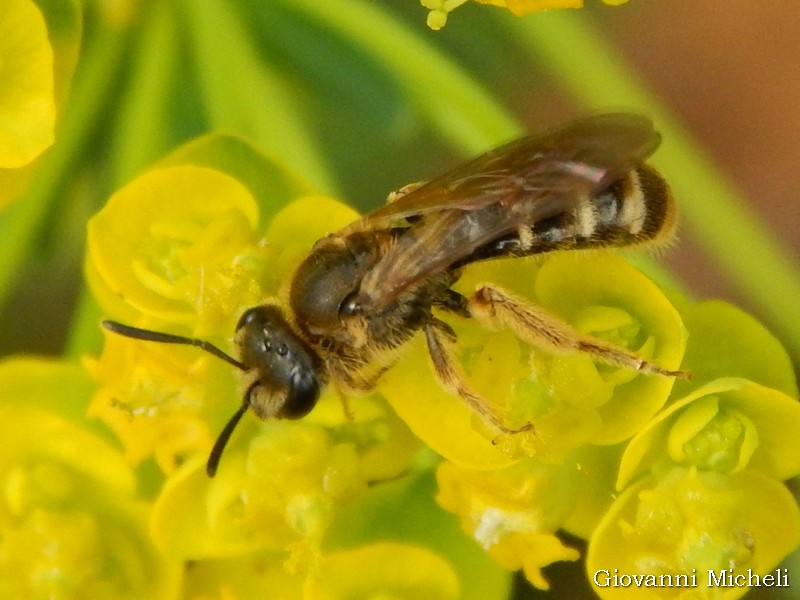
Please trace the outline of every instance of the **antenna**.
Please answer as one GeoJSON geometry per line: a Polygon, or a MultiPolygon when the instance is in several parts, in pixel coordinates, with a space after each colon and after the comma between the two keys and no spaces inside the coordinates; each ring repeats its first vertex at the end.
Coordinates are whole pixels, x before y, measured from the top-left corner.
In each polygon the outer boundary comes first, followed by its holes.
{"type": "Polygon", "coordinates": [[[106,329],[126,337],[148,341],[163,343],[187,345],[198,347],[211,354],[227,362],[242,371],[246,371],[247,367],[241,362],[235,359],[208,341],[133,327],[111,320],[105,320],[101,323],[106,329]]]}
{"type": "MultiPolygon", "coordinates": [[[[243,371],[249,370],[245,364],[232,357],[208,341],[133,327],[111,320],[104,320],[102,323],[103,327],[113,332],[126,337],[147,341],[172,344],[188,345],[198,347],[243,371]]],[[[228,442],[235,428],[250,405],[250,398],[253,391],[259,382],[255,381],[250,385],[245,393],[243,403],[231,417],[216,440],[208,459],[206,467],[207,476],[211,478],[215,476],[222,453],[228,442]]]]}

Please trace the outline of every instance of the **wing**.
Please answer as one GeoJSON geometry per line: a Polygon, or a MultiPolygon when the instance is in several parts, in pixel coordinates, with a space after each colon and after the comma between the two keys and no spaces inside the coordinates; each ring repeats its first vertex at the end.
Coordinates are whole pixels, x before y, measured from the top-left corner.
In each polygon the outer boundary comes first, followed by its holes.
{"type": "Polygon", "coordinates": [[[395,244],[365,276],[355,300],[365,312],[377,310],[393,302],[403,290],[461,261],[481,246],[537,222],[572,210],[581,197],[599,192],[626,173],[641,164],[659,146],[660,138],[649,119],[631,114],[606,114],[581,120],[544,135],[524,137],[485,154],[415,189],[395,202],[371,212],[343,230],[345,234],[357,230],[396,227],[407,228],[395,244]]]}
{"type": "Polygon", "coordinates": [[[566,190],[581,191],[575,187],[581,179],[592,188],[598,188],[638,165],[658,148],[661,138],[648,118],[632,114],[620,113],[599,115],[580,120],[541,135],[525,136],[483,154],[424,184],[393,202],[368,213],[339,232],[345,234],[359,230],[402,226],[406,219],[453,209],[474,210],[496,203],[502,197],[521,190],[532,194],[541,191],[566,190]]]}

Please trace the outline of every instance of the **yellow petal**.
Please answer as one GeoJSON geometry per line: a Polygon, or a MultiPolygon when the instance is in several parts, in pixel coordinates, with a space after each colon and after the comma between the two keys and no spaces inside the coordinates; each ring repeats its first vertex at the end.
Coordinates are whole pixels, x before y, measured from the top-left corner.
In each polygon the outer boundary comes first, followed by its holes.
{"type": "Polygon", "coordinates": [[[189,166],[178,166],[150,171],[138,178],[114,195],[102,210],[90,220],[88,228],[88,260],[100,280],[109,290],[142,313],[170,320],[194,322],[205,303],[217,301],[229,282],[237,283],[236,278],[225,275],[234,257],[251,242],[258,219],[258,208],[248,189],[231,177],[213,169],[189,166]]]}
{"type": "Polygon", "coordinates": [[[16,168],[27,164],[53,143],[56,112],[54,94],[53,55],[44,18],[35,3],[30,0],[5,0],[0,16],[0,168],[16,168]]]}
{"type": "Polygon", "coordinates": [[[426,548],[404,544],[387,542],[374,544],[335,553],[326,557],[319,577],[310,577],[306,583],[305,600],[344,600],[350,598],[424,598],[428,600],[446,600],[459,598],[459,582],[453,568],[440,556],[426,548]]]}

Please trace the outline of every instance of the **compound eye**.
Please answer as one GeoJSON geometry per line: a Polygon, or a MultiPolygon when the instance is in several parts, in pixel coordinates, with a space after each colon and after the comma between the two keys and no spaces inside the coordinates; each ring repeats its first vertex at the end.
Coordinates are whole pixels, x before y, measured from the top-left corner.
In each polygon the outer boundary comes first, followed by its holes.
{"type": "Polygon", "coordinates": [[[248,326],[260,319],[263,319],[263,307],[259,306],[258,307],[254,307],[247,310],[242,314],[238,322],[236,327],[236,331],[238,331],[244,327],[248,326]]]}
{"type": "Polygon", "coordinates": [[[281,408],[279,417],[287,419],[298,419],[304,417],[313,409],[317,402],[320,392],[319,383],[314,375],[305,371],[297,370],[292,375],[290,381],[289,392],[285,402],[281,408]]]}
{"type": "Polygon", "coordinates": [[[360,314],[362,308],[357,298],[357,292],[352,292],[345,297],[345,298],[342,302],[339,309],[339,315],[344,317],[353,316],[360,314]]]}

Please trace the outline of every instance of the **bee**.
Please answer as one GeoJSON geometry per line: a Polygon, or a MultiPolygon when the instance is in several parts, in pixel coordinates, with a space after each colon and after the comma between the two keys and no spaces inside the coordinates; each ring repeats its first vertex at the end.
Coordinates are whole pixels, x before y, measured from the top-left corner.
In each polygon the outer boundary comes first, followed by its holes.
{"type": "Polygon", "coordinates": [[[237,323],[234,339],[238,358],[232,357],[207,341],[135,328],[108,320],[102,325],[119,335],[155,342],[194,345],[230,363],[244,373],[245,389],[243,400],[218,437],[207,461],[207,474],[213,477],[230,436],[247,409],[262,419],[298,419],[312,411],[325,385],[334,384],[343,397],[369,392],[396,359],[398,352],[414,335],[423,334],[435,376],[445,390],[459,396],[490,425],[502,432],[518,433],[533,426],[510,429],[487,401],[471,390],[454,357],[455,332],[439,315],[457,315],[490,326],[508,327],[523,341],[552,352],[584,352],[599,361],[656,375],[683,378],[687,373],[664,369],[627,350],[581,334],[533,303],[497,286],[483,285],[469,298],[452,289],[466,267],[478,261],[534,255],[552,251],[653,244],[669,240],[675,228],[676,210],[665,180],[645,162],[662,140],[649,119],[631,114],[603,114],[583,119],[541,135],[524,137],[482,155],[430,181],[409,186],[390,196],[387,204],[317,241],[293,274],[288,297],[288,311],[272,301],[246,310],[237,323]]]}

